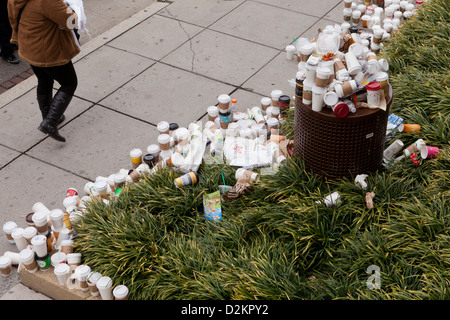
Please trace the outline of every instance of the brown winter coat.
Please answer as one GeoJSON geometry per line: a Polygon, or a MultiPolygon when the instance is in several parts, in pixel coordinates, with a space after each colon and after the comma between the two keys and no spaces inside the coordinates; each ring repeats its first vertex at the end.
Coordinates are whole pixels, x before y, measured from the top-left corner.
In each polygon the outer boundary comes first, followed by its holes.
{"type": "Polygon", "coordinates": [[[77,15],[61,0],[8,0],[8,13],[13,32],[12,31],[11,43],[18,44],[20,57],[32,65],[40,67],[47,67],[63,65],[67,63],[80,52],[79,44],[72,29],[77,25],[77,15]]]}

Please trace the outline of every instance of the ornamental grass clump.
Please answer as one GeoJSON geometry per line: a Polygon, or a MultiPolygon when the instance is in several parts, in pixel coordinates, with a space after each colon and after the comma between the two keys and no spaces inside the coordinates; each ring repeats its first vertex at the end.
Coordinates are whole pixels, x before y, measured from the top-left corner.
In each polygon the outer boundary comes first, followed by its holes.
{"type": "MultiPolygon", "coordinates": [[[[177,188],[173,182],[179,174],[167,169],[159,171],[124,190],[119,197],[108,205],[94,200],[88,207],[86,213],[75,225],[78,236],[75,243],[75,250],[83,253],[84,262],[94,270],[111,277],[115,284],[126,284],[130,290],[129,299],[427,299],[450,299],[450,122],[449,61],[450,3],[445,0],[432,0],[425,3],[416,15],[403,23],[399,31],[389,40],[382,55],[390,64],[390,82],[394,91],[393,112],[404,119],[404,123],[421,124],[421,131],[414,133],[397,133],[386,147],[396,139],[402,140],[406,147],[421,137],[428,145],[440,148],[437,158],[421,159],[416,165],[409,157],[368,174],[366,191],[354,184],[354,177],[330,180],[307,171],[301,158],[294,156],[288,159],[275,175],[263,175],[251,192],[237,199],[222,203],[222,220],[214,222],[206,220],[203,213],[202,194],[216,191],[219,184],[235,185],[235,168],[226,165],[204,163],[199,167],[199,184],[177,188]],[[320,201],[337,190],[341,200],[333,206],[327,206],[320,201]],[[366,192],[375,192],[374,209],[368,209],[365,202],[366,192]]],[[[293,140],[294,112],[291,108],[281,130],[289,138],[293,140]]]]}

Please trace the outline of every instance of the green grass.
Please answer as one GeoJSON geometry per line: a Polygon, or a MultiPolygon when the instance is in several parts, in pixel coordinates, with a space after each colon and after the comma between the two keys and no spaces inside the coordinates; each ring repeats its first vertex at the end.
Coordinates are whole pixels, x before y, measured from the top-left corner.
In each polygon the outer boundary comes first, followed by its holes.
{"type": "MultiPolygon", "coordinates": [[[[394,90],[393,112],[404,118],[406,123],[418,123],[422,127],[420,133],[403,133],[395,135],[407,145],[420,138],[442,150],[437,158],[422,161],[418,167],[408,159],[369,175],[367,191],[375,191],[374,208],[369,210],[365,205],[365,193],[348,178],[329,181],[307,172],[301,159],[293,156],[274,176],[263,176],[252,192],[241,198],[223,203],[223,221],[212,223],[203,217],[202,192],[213,192],[222,181],[221,171],[228,185],[235,185],[234,168],[224,165],[201,165],[199,172],[200,182],[194,186],[176,188],[172,181],[179,175],[169,170],[163,170],[124,191],[119,198],[108,206],[96,201],[88,207],[88,212],[77,224],[76,250],[83,253],[84,262],[93,269],[113,278],[114,284],[124,284],[130,287],[130,299],[440,299],[450,299],[450,173],[449,67],[450,3],[445,0],[433,0],[424,4],[418,15],[404,23],[399,31],[389,42],[383,55],[390,63],[390,81],[394,90]],[[366,281],[370,275],[366,271],[370,265],[379,266],[381,274],[381,289],[368,290],[366,281]],[[343,200],[337,206],[327,207],[315,202],[338,190],[343,200]]],[[[293,116],[293,111],[281,130],[292,139],[293,116]]]]}

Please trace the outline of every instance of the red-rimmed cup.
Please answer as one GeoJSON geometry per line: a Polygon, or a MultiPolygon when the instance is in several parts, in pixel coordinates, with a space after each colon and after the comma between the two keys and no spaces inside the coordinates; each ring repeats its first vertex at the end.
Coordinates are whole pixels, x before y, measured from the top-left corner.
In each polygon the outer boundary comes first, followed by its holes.
{"type": "Polygon", "coordinates": [[[78,195],[78,193],[77,189],[73,188],[69,188],[66,193],[66,197],[69,197],[78,195]]]}
{"type": "Polygon", "coordinates": [[[439,148],[437,147],[428,146],[424,146],[420,148],[420,152],[422,159],[429,159],[438,156],[439,152],[439,148]]]}

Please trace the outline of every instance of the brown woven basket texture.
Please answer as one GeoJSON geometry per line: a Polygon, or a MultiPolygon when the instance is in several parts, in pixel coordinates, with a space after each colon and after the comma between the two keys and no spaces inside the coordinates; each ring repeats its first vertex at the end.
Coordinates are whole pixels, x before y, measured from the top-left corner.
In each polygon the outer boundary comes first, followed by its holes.
{"type": "Polygon", "coordinates": [[[301,97],[296,95],[294,127],[294,153],[302,157],[308,171],[331,178],[352,177],[361,174],[378,170],[382,164],[386,133],[388,115],[389,115],[393,96],[392,88],[389,84],[389,92],[387,98],[387,110],[360,108],[354,113],[350,113],[346,118],[337,118],[330,108],[326,107],[320,112],[313,111],[311,107],[303,104],[301,97]]]}

